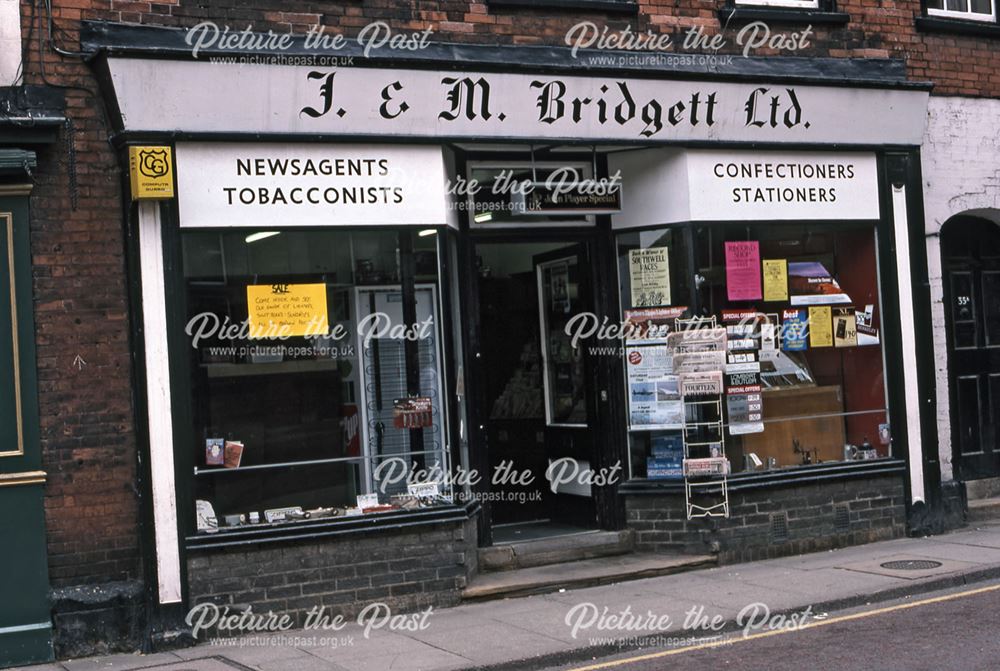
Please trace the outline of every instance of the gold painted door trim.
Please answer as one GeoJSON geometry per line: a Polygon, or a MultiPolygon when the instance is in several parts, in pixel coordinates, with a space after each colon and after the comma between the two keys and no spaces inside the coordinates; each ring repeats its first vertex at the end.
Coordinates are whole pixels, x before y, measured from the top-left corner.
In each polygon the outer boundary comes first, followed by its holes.
{"type": "Polygon", "coordinates": [[[0,474],[0,487],[15,486],[33,484],[45,484],[48,474],[44,471],[26,471],[17,473],[6,473],[0,474]]]}
{"type": "Polygon", "coordinates": [[[7,257],[8,262],[11,318],[15,406],[17,434],[17,450],[0,451],[0,457],[22,456],[24,452],[22,405],[17,310],[17,303],[15,279],[15,260],[12,212],[0,212],[0,220],[6,220],[7,257]]]}

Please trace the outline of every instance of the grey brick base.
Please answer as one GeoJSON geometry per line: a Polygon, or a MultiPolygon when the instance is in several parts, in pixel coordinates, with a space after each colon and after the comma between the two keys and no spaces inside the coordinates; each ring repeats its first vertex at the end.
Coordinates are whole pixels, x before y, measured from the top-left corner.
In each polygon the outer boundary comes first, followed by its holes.
{"type": "Polygon", "coordinates": [[[730,492],[731,518],[686,519],[683,494],[635,494],[626,496],[627,526],[636,532],[636,549],[641,552],[671,552],[716,553],[723,564],[817,551],[904,536],[906,529],[903,480],[897,475],[783,487],[774,487],[730,492]]]}
{"type": "Polygon", "coordinates": [[[352,618],[369,603],[384,602],[396,613],[457,604],[469,578],[476,570],[476,522],[474,517],[464,523],[440,522],[418,527],[372,532],[361,535],[304,541],[291,544],[277,543],[238,547],[192,553],[187,561],[191,605],[208,601],[239,611],[251,605],[254,613],[274,612],[291,615],[297,627],[302,626],[307,612],[317,606],[325,606],[324,614],[352,618]]]}

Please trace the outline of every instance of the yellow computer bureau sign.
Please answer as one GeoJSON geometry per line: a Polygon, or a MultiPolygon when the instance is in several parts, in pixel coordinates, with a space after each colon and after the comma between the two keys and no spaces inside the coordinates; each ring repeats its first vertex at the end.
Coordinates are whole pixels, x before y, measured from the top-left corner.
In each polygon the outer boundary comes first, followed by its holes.
{"type": "Polygon", "coordinates": [[[167,146],[129,146],[129,164],[131,195],[133,200],[146,199],[159,199],[172,198],[174,194],[174,182],[172,148],[167,146]]]}

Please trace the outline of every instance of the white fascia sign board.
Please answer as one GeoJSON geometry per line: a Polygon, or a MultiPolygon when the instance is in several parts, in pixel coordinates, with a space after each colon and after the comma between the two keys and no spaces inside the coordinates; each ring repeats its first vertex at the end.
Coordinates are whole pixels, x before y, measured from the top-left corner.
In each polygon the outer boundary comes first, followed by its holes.
{"type": "Polygon", "coordinates": [[[620,169],[622,188],[632,208],[612,217],[613,227],[619,229],[690,221],[875,220],[879,218],[878,172],[875,154],[858,152],[810,152],[650,149],[613,155],[609,160],[611,174],[620,169]]]}
{"type": "Polygon", "coordinates": [[[178,143],[175,150],[179,220],[181,228],[258,227],[271,228],[321,226],[439,226],[456,220],[450,215],[444,159],[441,147],[425,145],[393,146],[344,144],[207,143],[178,143]]]}
{"type": "Polygon", "coordinates": [[[449,138],[626,141],[639,143],[732,142],[862,145],[920,145],[925,129],[928,92],[924,90],[660,79],[611,76],[479,72],[357,67],[333,68],[110,57],[107,61],[125,132],[246,133],[340,136],[449,138]]]}

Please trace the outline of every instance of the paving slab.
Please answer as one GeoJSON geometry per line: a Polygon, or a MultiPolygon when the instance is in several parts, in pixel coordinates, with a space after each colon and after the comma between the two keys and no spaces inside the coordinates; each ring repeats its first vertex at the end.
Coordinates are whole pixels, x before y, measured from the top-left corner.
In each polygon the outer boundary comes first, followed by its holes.
{"type": "Polygon", "coordinates": [[[987,527],[964,531],[938,537],[931,537],[926,539],[928,542],[935,543],[943,542],[954,543],[992,548],[1000,548],[1000,527],[987,527]]]}
{"type": "Polygon", "coordinates": [[[317,645],[302,649],[315,656],[341,663],[345,660],[372,655],[374,650],[380,655],[394,655],[423,654],[433,652],[437,648],[404,634],[393,632],[372,632],[369,638],[365,638],[360,630],[348,634],[346,629],[340,635],[352,638],[348,644],[335,647],[317,645]]]}
{"type": "Polygon", "coordinates": [[[370,656],[350,658],[339,662],[347,671],[447,671],[466,668],[472,665],[470,660],[439,650],[432,650],[428,652],[386,655],[377,652],[370,656]]]}
{"type": "Polygon", "coordinates": [[[408,634],[413,638],[445,651],[473,660],[478,664],[497,664],[509,660],[511,641],[517,641],[518,654],[527,657],[537,656],[561,651],[568,647],[565,643],[535,630],[527,630],[496,620],[491,620],[486,622],[471,624],[457,636],[455,631],[444,631],[436,630],[432,627],[425,631],[408,634]]]}
{"type": "MultiPolygon", "coordinates": [[[[293,660],[275,660],[248,665],[261,671],[347,671],[347,667],[343,666],[332,659],[326,659],[316,656],[309,656],[305,657],[298,657],[293,660]]],[[[235,669],[230,669],[230,671],[238,671],[235,669]]]]}
{"type": "Polygon", "coordinates": [[[566,611],[565,606],[547,617],[537,616],[524,620],[504,623],[522,631],[542,635],[555,642],[551,646],[552,650],[568,651],[580,644],[570,636],[570,628],[566,625],[564,620],[566,611]]]}

